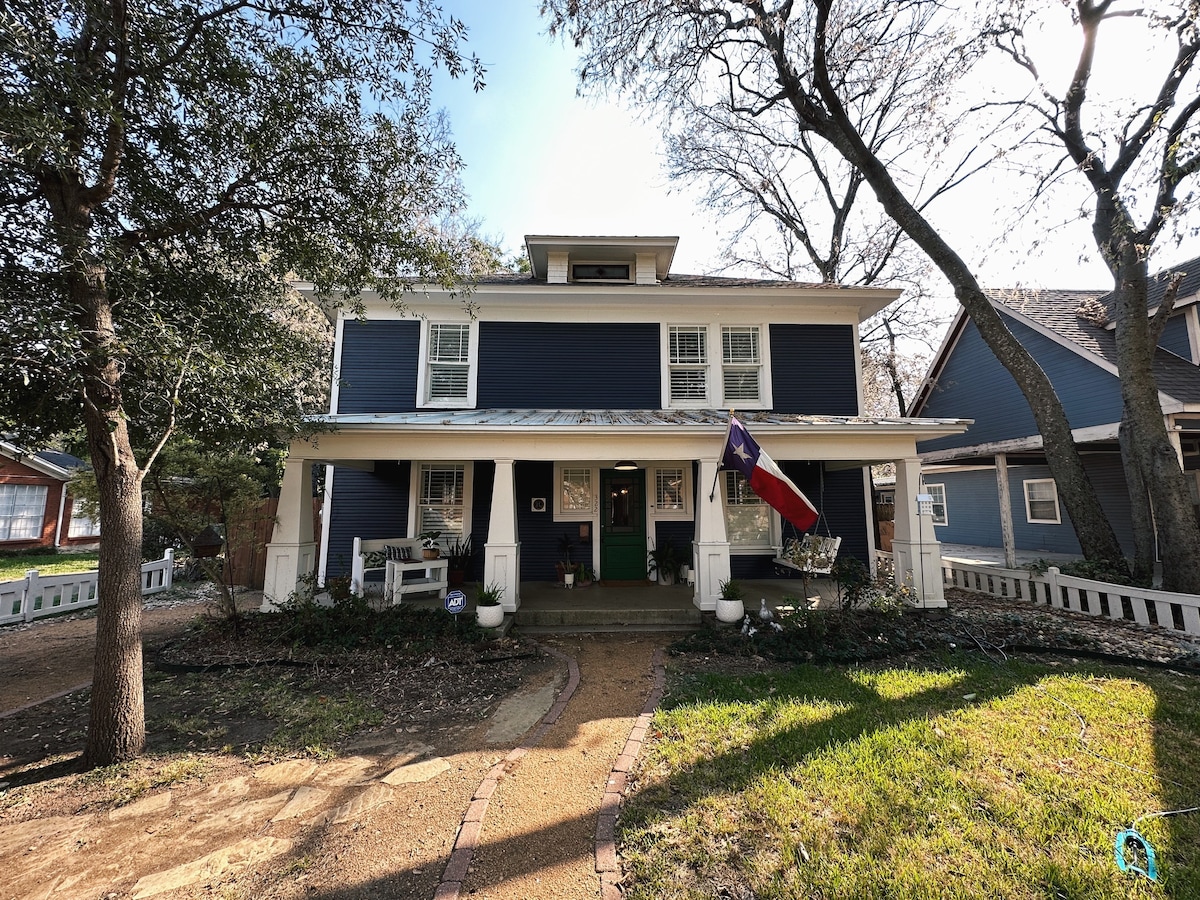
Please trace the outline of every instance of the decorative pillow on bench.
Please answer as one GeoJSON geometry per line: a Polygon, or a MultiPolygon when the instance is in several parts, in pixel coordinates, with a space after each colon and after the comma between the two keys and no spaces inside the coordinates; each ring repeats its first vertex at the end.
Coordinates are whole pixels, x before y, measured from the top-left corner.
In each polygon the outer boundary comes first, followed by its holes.
{"type": "Polygon", "coordinates": [[[381,550],[379,551],[370,551],[362,554],[364,569],[383,568],[388,557],[385,551],[381,550]]]}
{"type": "Polygon", "coordinates": [[[386,545],[385,550],[387,559],[395,561],[403,561],[405,562],[412,561],[412,548],[408,546],[390,545],[386,545]]]}

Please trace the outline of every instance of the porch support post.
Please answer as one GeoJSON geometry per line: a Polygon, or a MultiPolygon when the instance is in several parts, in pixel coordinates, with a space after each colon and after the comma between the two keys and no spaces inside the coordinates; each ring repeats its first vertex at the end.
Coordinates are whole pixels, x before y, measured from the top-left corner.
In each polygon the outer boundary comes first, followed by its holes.
{"type": "Polygon", "coordinates": [[[520,604],[519,588],[520,576],[520,544],[518,539],[515,496],[514,463],[513,459],[499,460],[495,461],[495,469],[488,537],[485,547],[484,574],[484,587],[495,585],[503,587],[502,608],[507,612],[515,612],[520,604]]]}
{"type": "Polygon", "coordinates": [[[940,545],[934,532],[931,516],[920,516],[916,496],[923,491],[920,458],[912,457],[896,460],[895,525],[896,533],[893,542],[893,549],[895,578],[899,582],[910,581],[917,603],[922,608],[946,608],[942,581],[940,545]]]}
{"type": "Polygon", "coordinates": [[[313,536],[312,481],[312,460],[289,456],[285,467],[272,539],[266,548],[266,570],[261,610],[265,612],[273,611],[300,587],[300,578],[314,573],[316,558],[316,543],[313,536]]]}
{"type": "Polygon", "coordinates": [[[997,453],[995,457],[995,467],[1002,541],[1005,555],[1005,566],[1009,569],[1016,569],[1015,542],[1015,536],[1012,512],[1010,485],[1007,468],[1007,459],[1005,453],[997,453]]]}
{"type": "Polygon", "coordinates": [[[730,546],[727,538],[722,493],[719,486],[713,492],[719,460],[700,460],[699,467],[699,488],[696,507],[695,539],[693,553],[696,566],[693,603],[702,610],[713,611],[716,607],[716,601],[720,594],[720,584],[731,577],[730,556],[730,546]]]}

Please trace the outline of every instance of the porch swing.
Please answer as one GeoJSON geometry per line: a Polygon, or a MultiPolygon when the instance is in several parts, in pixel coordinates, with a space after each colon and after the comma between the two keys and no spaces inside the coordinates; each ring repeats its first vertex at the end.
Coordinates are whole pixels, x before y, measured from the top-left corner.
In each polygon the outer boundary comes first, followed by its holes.
{"type": "Polygon", "coordinates": [[[773,559],[777,575],[786,575],[790,571],[799,572],[806,577],[831,575],[842,540],[841,536],[833,536],[824,512],[824,463],[820,464],[820,489],[817,521],[813,525],[813,529],[799,539],[791,537],[785,539],[781,555],[773,559]],[[817,533],[824,522],[825,536],[817,533]]]}

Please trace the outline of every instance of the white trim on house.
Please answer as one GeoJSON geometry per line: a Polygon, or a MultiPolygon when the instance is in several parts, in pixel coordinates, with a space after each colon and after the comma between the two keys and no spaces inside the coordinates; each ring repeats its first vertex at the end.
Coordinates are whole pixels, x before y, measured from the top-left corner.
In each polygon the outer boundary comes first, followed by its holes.
{"type": "Polygon", "coordinates": [[[933,502],[933,512],[931,515],[931,521],[934,526],[943,526],[948,525],[948,505],[947,496],[944,483],[925,483],[924,487],[927,493],[934,497],[933,502]],[[936,511],[939,504],[942,511],[940,519],[936,511]]]}
{"type": "Polygon", "coordinates": [[[340,377],[342,360],[341,360],[344,344],[344,328],[345,318],[344,314],[336,317],[335,330],[334,357],[332,361],[332,378],[330,396],[330,414],[337,414],[340,396],[340,377]]]}
{"type": "MultiPolygon", "coordinates": [[[[707,409],[716,408],[771,409],[773,402],[769,322],[750,322],[698,321],[700,316],[693,315],[690,321],[664,321],[660,328],[661,405],[663,409],[707,409]],[[726,329],[757,329],[759,394],[757,400],[725,397],[724,377],[726,364],[724,358],[724,338],[726,329]],[[694,363],[673,363],[670,349],[672,329],[695,329],[704,336],[705,347],[703,361],[694,363]],[[673,396],[671,375],[675,367],[703,369],[705,376],[705,391],[703,397],[677,399],[673,396]]],[[[737,367],[737,363],[728,363],[732,367],[737,367]]]]}
{"type": "Polygon", "coordinates": [[[1190,363],[1200,366],[1200,307],[1193,305],[1184,311],[1185,321],[1188,333],[1190,353],[1190,363]]]}
{"type": "MultiPolygon", "coordinates": [[[[940,463],[949,463],[958,458],[969,458],[992,455],[996,453],[1010,453],[1043,449],[1043,437],[1039,434],[1026,437],[921,453],[922,462],[931,468],[940,463]]],[[[1103,441],[1116,440],[1118,436],[1119,423],[1111,423],[1103,425],[1074,429],[1071,434],[1076,444],[1103,441]]]]}
{"type": "Polygon", "coordinates": [[[5,441],[0,441],[0,454],[20,464],[33,469],[46,476],[53,477],[65,482],[70,480],[71,475],[70,471],[22,449],[17,446],[5,441]]]}
{"type": "Polygon", "coordinates": [[[478,372],[478,322],[473,320],[457,321],[427,318],[422,320],[419,343],[417,383],[417,409],[449,409],[474,408],[476,404],[478,372]],[[467,376],[465,396],[440,399],[431,399],[431,362],[429,358],[430,336],[433,328],[438,326],[466,327],[468,341],[466,366],[467,376]]]}

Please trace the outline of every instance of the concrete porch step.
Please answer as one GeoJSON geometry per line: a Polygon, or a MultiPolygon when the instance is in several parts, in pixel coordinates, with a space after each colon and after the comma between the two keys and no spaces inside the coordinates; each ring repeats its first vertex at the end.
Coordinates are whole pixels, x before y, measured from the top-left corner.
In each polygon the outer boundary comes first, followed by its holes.
{"type": "Polygon", "coordinates": [[[686,608],[615,608],[610,605],[590,605],[585,602],[559,605],[552,608],[537,608],[522,606],[515,614],[514,626],[536,628],[595,626],[635,626],[698,627],[701,621],[701,611],[693,606],[686,608]]]}

